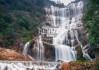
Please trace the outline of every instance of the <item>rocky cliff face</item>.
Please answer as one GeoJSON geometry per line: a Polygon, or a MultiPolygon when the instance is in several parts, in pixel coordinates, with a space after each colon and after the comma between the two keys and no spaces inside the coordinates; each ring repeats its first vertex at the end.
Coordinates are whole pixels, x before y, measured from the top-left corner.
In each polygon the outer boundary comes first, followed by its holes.
{"type": "Polygon", "coordinates": [[[87,33],[83,26],[82,19],[83,13],[84,13],[83,11],[86,4],[86,1],[84,0],[77,0],[75,1],[70,3],[66,6],[58,6],[51,4],[53,3],[48,3],[46,7],[45,8],[46,11],[45,22],[44,22],[38,27],[38,31],[39,33],[37,34],[42,36],[42,39],[45,52],[45,59],[48,60],[53,60],[55,59],[55,55],[56,51],[55,48],[56,48],[54,44],[55,42],[59,44],[62,43],[60,44],[65,45],[71,47],[74,52],[76,50],[77,53],[75,53],[75,55],[77,54],[78,58],[82,57],[81,53],[82,54],[83,52],[83,56],[87,59],[90,59],[90,56],[88,54],[89,45],[87,41],[87,35],[86,35],[87,33]],[[55,37],[58,40],[54,41],[55,37]],[[80,56],[78,56],[79,54],[80,56]]]}
{"type": "MultiPolygon", "coordinates": [[[[63,44],[67,45],[72,47],[73,45],[76,49],[78,54],[79,53],[82,51],[83,52],[87,52],[89,45],[87,41],[87,37],[86,33],[87,34],[85,29],[84,29],[82,21],[82,17],[84,12],[84,9],[86,4],[86,0],[77,0],[71,3],[66,6],[61,7],[53,5],[54,4],[51,4],[45,7],[46,13],[46,20],[42,25],[39,30],[39,34],[48,36],[49,37],[53,37],[54,39],[55,35],[56,37],[59,31],[58,30],[59,26],[60,28],[62,25],[69,31],[64,35],[66,35],[68,36],[64,39],[63,44]],[[78,49],[79,48],[81,49],[78,49]]],[[[53,41],[53,39],[51,40],[53,41]]]]}

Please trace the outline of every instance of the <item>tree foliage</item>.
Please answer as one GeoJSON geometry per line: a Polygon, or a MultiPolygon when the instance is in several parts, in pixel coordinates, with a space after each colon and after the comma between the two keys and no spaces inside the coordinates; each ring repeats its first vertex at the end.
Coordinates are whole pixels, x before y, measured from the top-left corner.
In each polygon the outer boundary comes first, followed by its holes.
{"type": "Polygon", "coordinates": [[[26,42],[30,40],[31,40],[32,36],[36,34],[37,34],[37,26],[41,24],[39,23],[42,23],[44,19],[45,12],[44,8],[46,4],[47,5],[53,4],[54,6],[58,6],[60,7],[65,6],[63,4],[59,5],[61,4],[57,4],[49,0],[0,0],[0,46],[8,47],[9,46],[13,45],[14,42],[17,42],[17,40],[21,40],[22,42],[26,42]]]}
{"type": "Polygon", "coordinates": [[[0,46],[5,46],[3,47],[12,48],[9,46],[12,46],[17,40],[21,40],[21,41],[25,42],[30,40],[35,33],[36,35],[37,30],[37,26],[42,22],[42,18],[45,14],[45,11],[43,7],[44,7],[46,3],[45,4],[46,0],[0,0],[0,46]]]}
{"type": "Polygon", "coordinates": [[[88,0],[87,8],[83,18],[85,28],[87,29],[88,33],[89,33],[88,38],[91,48],[94,48],[99,47],[99,0],[88,0]]]}

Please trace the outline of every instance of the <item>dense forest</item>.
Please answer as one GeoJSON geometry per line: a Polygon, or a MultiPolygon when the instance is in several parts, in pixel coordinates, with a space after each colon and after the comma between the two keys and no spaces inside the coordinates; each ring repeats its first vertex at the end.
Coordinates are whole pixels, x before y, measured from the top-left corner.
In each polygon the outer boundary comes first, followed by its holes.
{"type": "Polygon", "coordinates": [[[96,55],[96,60],[95,64],[96,62],[95,66],[95,70],[99,70],[99,0],[88,0],[87,8],[86,9],[85,13],[83,17],[83,20],[84,26],[88,33],[88,39],[90,46],[90,48],[94,50],[96,55]]]}
{"type": "MultiPolygon", "coordinates": [[[[36,35],[37,30],[38,29],[36,29],[38,25],[42,22],[44,14],[45,14],[44,8],[43,8],[45,4],[45,1],[47,0],[28,0],[30,1],[26,0],[0,0],[0,46],[3,46],[9,48],[7,47],[12,45],[18,41],[20,41],[25,42],[30,40],[35,33],[36,35]]],[[[10,48],[12,47],[8,47],[10,48]]]]}
{"type": "Polygon", "coordinates": [[[33,35],[36,35],[37,33],[37,26],[42,23],[43,20],[44,22],[45,17],[44,19],[45,12],[44,8],[46,4],[47,6],[48,2],[50,5],[50,3],[57,6],[64,6],[63,4],[59,5],[51,1],[47,0],[0,0],[0,46],[6,47],[7,48],[11,48],[10,45],[11,47],[14,43],[18,42],[22,42],[24,43],[32,39],[33,35]]]}
{"type": "Polygon", "coordinates": [[[99,48],[99,0],[88,0],[88,2],[86,10],[83,18],[84,24],[84,26],[88,32],[88,40],[92,49],[99,48]]]}

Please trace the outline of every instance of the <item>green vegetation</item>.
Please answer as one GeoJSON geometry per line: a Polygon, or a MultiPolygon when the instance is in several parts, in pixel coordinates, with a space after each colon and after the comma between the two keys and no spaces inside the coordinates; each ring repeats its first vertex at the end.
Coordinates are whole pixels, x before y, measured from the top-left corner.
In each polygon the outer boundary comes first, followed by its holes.
{"type": "Polygon", "coordinates": [[[89,60],[83,59],[78,59],[80,60],[76,60],[76,62],[83,63],[83,62],[87,62],[89,60]]]}
{"type": "MultiPolygon", "coordinates": [[[[87,8],[83,18],[84,25],[86,29],[88,32],[88,39],[91,47],[89,48],[94,49],[95,53],[96,54],[97,54],[98,51],[98,53],[99,54],[99,50],[98,47],[99,49],[99,0],[88,0],[87,8]]],[[[95,70],[99,70],[99,59],[99,55],[98,55],[98,56],[96,56],[96,60],[95,63],[96,61],[95,66],[95,70]]]]}
{"type": "Polygon", "coordinates": [[[97,52],[96,52],[95,56],[96,54],[95,65],[95,70],[99,70],[99,51],[97,52]]]}
{"type": "Polygon", "coordinates": [[[83,57],[83,53],[79,51],[77,54],[77,58],[76,62],[82,63],[87,61],[89,60],[87,60],[83,57]]]}
{"type": "Polygon", "coordinates": [[[99,60],[97,63],[96,61],[95,70],[99,70],[99,60]]]}
{"type": "Polygon", "coordinates": [[[45,19],[44,20],[45,11],[44,9],[45,5],[49,5],[52,4],[56,6],[65,6],[62,4],[57,4],[49,0],[0,0],[0,46],[6,47],[7,48],[11,48],[12,45],[19,41],[22,42],[26,42],[32,39],[33,35],[37,35],[37,26],[41,24],[45,19]]]}
{"type": "Polygon", "coordinates": [[[88,38],[90,45],[92,49],[99,48],[99,0],[88,0],[87,8],[83,18],[84,24],[85,27],[88,32],[88,38]]]}
{"type": "Polygon", "coordinates": [[[7,48],[11,48],[12,45],[18,41],[20,41],[25,42],[30,40],[31,38],[32,40],[33,35],[37,34],[37,26],[44,20],[43,17],[45,15],[45,11],[44,8],[46,0],[0,0],[0,46],[6,47],[7,48]]]}
{"type": "Polygon", "coordinates": [[[85,62],[89,60],[87,60],[83,57],[83,53],[82,52],[78,52],[80,53],[77,53],[78,58],[77,58],[76,62],[85,62]]]}
{"type": "Polygon", "coordinates": [[[0,60],[7,60],[5,58],[1,57],[0,56],[0,60]]]}

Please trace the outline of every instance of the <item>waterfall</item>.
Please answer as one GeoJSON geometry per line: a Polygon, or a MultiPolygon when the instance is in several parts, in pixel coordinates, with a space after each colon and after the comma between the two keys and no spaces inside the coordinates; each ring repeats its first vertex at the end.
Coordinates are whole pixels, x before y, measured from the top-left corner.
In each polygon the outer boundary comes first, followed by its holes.
{"type": "Polygon", "coordinates": [[[30,42],[27,42],[24,47],[23,52],[24,55],[28,55],[28,49],[30,42]]]}
{"type": "MultiPolygon", "coordinates": [[[[72,30],[69,29],[65,27],[66,26],[66,24],[69,24],[68,22],[66,23],[66,20],[65,19],[67,19],[64,17],[64,13],[63,13],[62,17],[63,16],[61,19],[61,26],[58,29],[57,31],[59,32],[57,34],[56,37],[53,38],[53,43],[55,47],[55,59],[56,61],[61,60],[67,62],[73,61],[76,60],[76,53],[75,50],[73,50],[71,47],[73,47],[73,41],[74,41],[74,37],[73,37],[74,35],[72,35],[73,33],[72,33],[72,30]],[[71,40],[72,41],[72,46],[70,47],[70,46],[68,46],[64,44],[64,40],[67,39],[67,41],[66,42],[68,42],[69,39],[68,39],[68,35],[67,35],[69,30],[70,31],[71,36],[73,39],[71,40]],[[67,35],[67,36],[66,35],[67,35]]],[[[62,9],[62,12],[64,12],[64,9],[62,9]]],[[[67,26],[68,28],[69,26],[67,26]]]]}
{"type": "Polygon", "coordinates": [[[38,60],[42,61],[43,60],[44,62],[44,48],[42,40],[42,36],[40,35],[38,40],[37,41],[37,49],[38,47],[37,54],[37,60],[40,61],[38,60]]]}
{"type": "Polygon", "coordinates": [[[29,62],[21,61],[0,61],[0,70],[56,70],[57,62],[59,60],[66,62],[75,61],[76,61],[77,57],[77,52],[75,48],[78,45],[80,45],[83,55],[86,59],[90,59],[91,60],[90,56],[88,54],[87,50],[85,50],[87,46],[87,45],[84,46],[80,40],[81,40],[79,36],[79,30],[82,30],[83,28],[83,24],[81,20],[83,15],[84,2],[83,1],[85,0],[51,0],[54,1],[57,3],[63,2],[62,3],[66,6],[62,7],[59,7],[52,5],[49,7],[45,8],[46,10],[46,19],[45,23],[47,23],[46,22],[50,24],[50,26],[47,26],[46,24],[42,24],[39,29],[38,38],[36,38],[31,48],[30,46],[32,41],[27,42],[24,46],[23,53],[26,57],[27,55],[31,56],[37,60],[35,61],[27,61],[29,62]],[[47,54],[48,56],[46,57],[54,60],[55,57],[55,61],[53,62],[47,62],[45,56],[47,51],[45,53],[45,47],[47,47],[47,50],[50,48],[51,52],[52,55],[48,55],[50,53],[49,50],[47,54]],[[42,43],[46,43],[48,45],[46,46],[42,43]],[[48,40],[44,40],[43,42],[43,38],[46,39],[48,38],[48,40]],[[43,37],[46,35],[46,38],[43,37]],[[53,50],[54,51],[54,55],[53,52],[53,50]],[[61,2],[56,2],[59,1],[61,2]],[[51,48],[54,48],[54,50],[53,49],[51,48]],[[31,53],[32,51],[32,55],[31,53]],[[51,56],[51,58],[49,57],[51,56]]]}
{"type": "Polygon", "coordinates": [[[83,1],[80,1],[76,3],[74,2],[75,3],[71,3],[64,8],[62,8],[56,7],[52,5],[50,8],[51,8],[51,12],[52,12],[50,15],[51,19],[50,17],[51,21],[52,19],[51,24],[52,22],[54,27],[58,27],[57,30],[57,34],[54,38],[53,36],[53,43],[55,47],[55,58],[56,62],[58,60],[62,60],[66,62],[75,61],[77,59],[77,55],[74,44],[75,40],[77,40],[77,41],[80,45],[83,52],[83,55],[86,55],[82,48],[83,46],[79,40],[78,32],[77,31],[82,28],[77,26],[79,25],[78,24],[82,26],[81,17],[82,19],[83,12],[83,8],[84,4],[83,1]]]}
{"type": "Polygon", "coordinates": [[[32,50],[35,51],[36,58],[39,62],[40,61],[44,60],[44,48],[42,40],[42,36],[40,34],[39,36],[36,40],[36,43],[34,44],[32,49],[29,49],[30,42],[27,42],[24,47],[23,52],[24,55],[29,55],[28,51],[32,50]]]}
{"type": "Polygon", "coordinates": [[[42,62],[28,61],[29,62],[23,61],[1,61],[0,64],[0,70],[43,70],[41,69],[46,70],[56,70],[55,66],[57,65],[57,62],[42,62]]]}
{"type": "MultiPolygon", "coordinates": [[[[75,61],[77,59],[77,55],[76,51],[77,52],[75,48],[76,45],[79,44],[82,50],[83,56],[87,59],[91,59],[87,52],[82,48],[84,47],[79,38],[79,33],[78,31],[83,29],[83,24],[81,20],[83,15],[83,12],[84,4],[83,0],[78,1],[72,0],[71,1],[67,0],[68,2],[68,4],[63,4],[66,6],[62,7],[58,7],[51,5],[50,7],[46,8],[45,9],[47,14],[46,15],[46,19],[45,23],[48,23],[52,26],[46,26],[48,25],[44,24],[38,29],[39,31],[39,35],[37,39],[36,38],[36,42],[33,46],[33,49],[31,49],[37,53],[35,53],[36,55],[36,59],[39,61],[44,61],[45,57],[44,54],[46,53],[45,50],[45,46],[43,44],[42,36],[43,36],[47,35],[46,36],[52,39],[52,41],[51,45],[53,45],[55,49],[55,61],[61,60],[66,62],[75,61]]],[[[24,54],[28,55],[27,54],[28,50],[28,46],[29,42],[27,43],[26,44],[24,48],[24,54]]],[[[62,2],[64,1],[59,1],[62,2]]]]}
{"type": "Polygon", "coordinates": [[[84,58],[88,60],[92,60],[90,56],[89,57],[87,50],[89,49],[85,50],[87,49],[84,49],[86,46],[83,47],[83,46],[78,38],[78,34],[76,30],[75,32],[75,36],[77,40],[81,47],[83,55],[84,58]]]}

